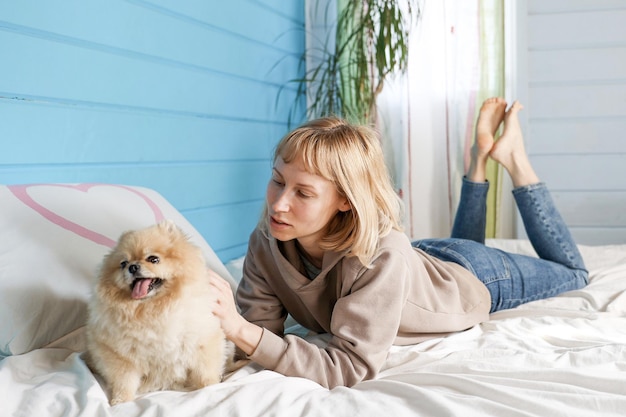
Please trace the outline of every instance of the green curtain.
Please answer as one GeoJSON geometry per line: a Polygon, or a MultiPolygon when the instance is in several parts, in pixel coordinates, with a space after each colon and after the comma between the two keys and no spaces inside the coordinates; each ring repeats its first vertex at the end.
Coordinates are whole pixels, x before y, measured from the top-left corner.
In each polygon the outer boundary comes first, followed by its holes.
{"type": "MultiPolygon", "coordinates": [[[[479,109],[482,102],[489,97],[498,96],[503,97],[505,92],[504,65],[504,0],[479,0],[480,52],[480,64],[481,72],[479,92],[477,98],[476,108],[479,109]]],[[[487,206],[487,216],[486,237],[491,238],[495,237],[498,231],[501,195],[502,195],[502,167],[490,160],[487,167],[487,178],[490,183],[487,206]]]]}

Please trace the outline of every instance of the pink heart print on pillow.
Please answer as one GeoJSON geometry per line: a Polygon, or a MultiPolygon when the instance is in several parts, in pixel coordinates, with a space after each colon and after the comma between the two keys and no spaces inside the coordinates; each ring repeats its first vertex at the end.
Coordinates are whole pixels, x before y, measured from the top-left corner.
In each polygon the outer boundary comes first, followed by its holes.
{"type": "Polygon", "coordinates": [[[103,258],[124,231],[147,227],[167,218],[180,226],[203,251],[209,267],[224,277],[231,277],[223,264],[202,236],[173,205],[155,190],[136,186],[90,183],[80,184],[50,184],[0,185],[0,316],[3,320],[0,329],[0,357],[24,353],[45,346],[64,347],[79,351],[84,350],[84,338],[81,332],[85,323],[87,303],[94,287],[97,269],[103,258]]]}
{"type": "MultiPolygon", "coordinates": [[[[146,220],[156,223],[164,219],[163,213],[154,201],[137,189],[122,185],[89,183],[81,184],[33,184],[8,186],[9,189],[20,201],[46,219],[64,229],[100,245],[113,247],[118,237],[105,234],[104,230],[95,230],[109,228],[92,224],[94,213],[90,206],[96,202],[101,205],[103,200],[95,200],[88,194],[97,188],[106,187],[106,192],[111,194],[111,188],[119,192],[132,194],[145,203],[145,209],[149,209],[152,218],[146,220]],[[66,196],[49,197],[49,187],[58,187],[60,195],[65,192],[66,196]],[[31,195],[31,191],[37,191],[37,187],[47,187],[46,194],[37,196],[35,192],[35,196],[31,195]],[[83,207],[74,207],[79,210],[68,210],[68,200],[83,207]],[[84,193],[79,196],[75,193],[84,193]]],[[[103,199],[110,202],[114,207],[116,202],[108,199],[114,199],[115,195],[103,199]]],[[[123,204],[131,196],[125,195],[119,203],[123,204]]]]}

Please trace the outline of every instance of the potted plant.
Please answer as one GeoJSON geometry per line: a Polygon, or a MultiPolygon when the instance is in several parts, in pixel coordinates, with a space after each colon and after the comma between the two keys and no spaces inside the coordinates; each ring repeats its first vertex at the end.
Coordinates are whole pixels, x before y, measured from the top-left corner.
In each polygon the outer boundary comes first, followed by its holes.
{"type": "MultiPolygon", "coordinates": [[[[376,99],[382,90],[386,81],[391,74],[404,72],[408,61],[408,39],[413,20],[420,15],[417,0],[336,0],[337,10],[335,21],[327,21],[335,16],[327,10],[323,15],[326,21],[321,25],[332,28],[324,38],[317,37],[317,43],[305,49],[301,57],[301,63],[307,66],[303,77],[292,81],[297,83],[297,100],[307,97],[307,119],[330,115],[336,115],[359,123],[376,123],[376,99]]],[[[335,2],[326,0],[317,0],[317,7],[322,2],[327,3],[327,7],[333,7],[335,2]]]]}

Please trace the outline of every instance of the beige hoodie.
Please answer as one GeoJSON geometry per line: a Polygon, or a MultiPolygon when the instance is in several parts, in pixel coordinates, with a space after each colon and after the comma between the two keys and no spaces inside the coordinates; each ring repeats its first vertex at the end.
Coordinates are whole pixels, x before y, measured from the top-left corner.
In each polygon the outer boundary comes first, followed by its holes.
{"type": "Polygon", "coordinates": [[[243,270],[243,277],[237,292],[237,300],[245,319],[264,328],[260,343],[250,358],[266,368],[288,376],[306,377],[326,387],[351,386],[363,380],[374,378],[383,364],[390,346],[412,344],[466,329],[487,319],[491,301],[487,288],[469,271],[457,264],[441,261],[413,248],[405,234],[395,231],[381,239],[380,246],[370,269],[363,266],[356,257],[349,257],[344,253],[328,252],[324,255],[321,273],[313,280],[307,278],[294,241],[280,242],[256,230],[251,236],[243,270]],[[284,322],[289,312],[298,323],[313,331],[332,335],[327,347],[320,348],[295,335],[284,335],[284,322]]]}

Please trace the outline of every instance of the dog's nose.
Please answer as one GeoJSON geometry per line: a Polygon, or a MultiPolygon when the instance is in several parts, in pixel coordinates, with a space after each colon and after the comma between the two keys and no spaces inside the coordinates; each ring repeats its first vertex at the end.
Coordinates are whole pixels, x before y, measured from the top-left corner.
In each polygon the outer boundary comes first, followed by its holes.
{"type": "Polygon", "coordinates": [[[136,264],[133,264],[129,266],[129,271],[131,274],[135,274],[140,268],[140,266],[136,264]]]}

